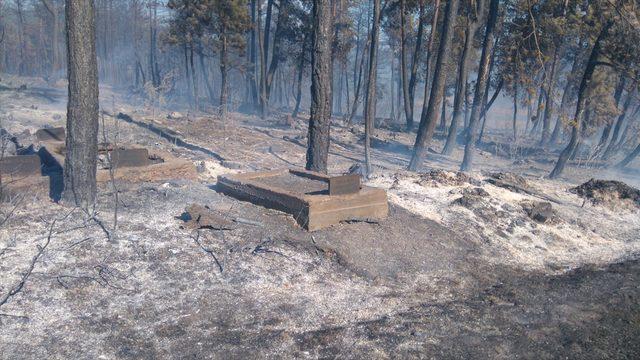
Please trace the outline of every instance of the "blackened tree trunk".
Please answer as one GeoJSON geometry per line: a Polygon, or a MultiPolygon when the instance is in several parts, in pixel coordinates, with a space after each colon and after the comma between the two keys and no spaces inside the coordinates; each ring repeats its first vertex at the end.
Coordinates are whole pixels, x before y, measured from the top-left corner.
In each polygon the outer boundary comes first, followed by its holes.
{"type": "Polygon", "coordinates": [[[441,0],[435,0],[434,5],[434,12],[431,24],[431,30],[429,39],[426,50],[425,69],[424,73],[425,75],[425,85],[423,101],[422,114],[426,111],[427,106],[427,101],[429,98],[429,90],[431,69],[432,55],[437,32],[437,27],[441,0]]]}
{"type": "Polygon", "coordinates": [[[286,30],[284,24],[288,15],[287,10],[287,0],[281,0],[279,7],[276,27],[274,35],[272,55],[267,75],[267,80],[266,89],[267,93],[266,96],[267,102],[269,101],[275,72],[278,68],[280,60],[282,57],[281,51],[282,47],[281,45],[282,39],[286,30]]]}
{"type": "Polygon", "coordinates": [[[194,62],[194,50],[193,48],[194,44],[191,44],[189,51],[189,65],[191,69],[191,82],[193,86],[193,91],[194,107],[196,111],[200,111],[199,96],[198,77],[196,72],[196,68],[194,62]]]}
{"type": "Polygon", "coordinates": [[[59,19],[58,12],[56,8],[54,3],[50,0],[41,0],[43,4],[52,17],[53,28],[52,31],[52,74],[50,75],[56,76],[61,67],[60,60],[61,57],[59,49],[59,19]]]}
{"type": "Polygon", "coordinates": [[[410,103],[409,86],[407,67],[406,49],[407,45],[406,28],[406,19],[407,15],[406,6],[406,0],[400,0],[400,17],[401,21],[400,30],[400,42],[401,46],[400,63],[400,69],[402,84],[402,91],[404,99],[404,106],[406,121],[406,125],[407,129],[411,129],[413,126],[413,110],[410,103]]]}
{"type": "Polygon", "coordinates": [[[463,161],[461,167],[461,171],[471,171],[477,138],[477,130],[480,118],[481,107],[485,97],[486,88],[489,78],[490,57],[493,52],[493,47],[495,43],[494,39],[496,35],[496,28],[499,0],[491,0],[489,10],[485,32],[482,53],[478,73],[473,103],[469,123],[469,130],[467,134],[467,139],[465,148],[463,161]]]}
{"type": "Polygon", "coordinates": [[[414,110],[414,104],[415,88],[417,76],[417,70],[420,56],[425,24],[424,13],[424,5],[422,1],[420,3],[420,14],[416,42],[411,65],[410,74],[407,74],[407,65],[406,46],[407,40],[406,31],[407,21],[406,0],[400,0],[401,10],[401,73],[402,93],[404,100],[404,107],[406,122],[406,130],[409,131],[413,128],[414,124],[413,114],[414,110]]]}
{"type": "Polygon", "coordinates": [[[257,0],[257,10],[256,25],[258,42],[259,56],[260,79],[259,82],[259,99],[261,118],[265,120],[267,115],[266,92],[266,77],[267,72],[266,68],[267,66],[266,62],[265,45],[265,38],[263,37],[263,33],[261,24],[262,12],[262,0],[257,0]]]}
{"type": "Polygon", "coordinates": [[[227,38],[224,34],[219,41],[221,41],[220,52],[220,66],[221,78],[220,101],[220,115],[223,120],[226,118],[227,111],[228,95],[228,83],[227,79],[228,71],[228,45],[227,38]]]}
{"type": "Polygon", "coordinates": [[[87,210],[92,209],[96,198],[97,140],[98,128],[98,86],[97,63],[95,41],[95,23],[94,12],[95,8],[93,0],[66,0],[66,18],[68,61],[68,95],[67,118],[66,153],[64,168],[64,201],[87,210]]]}
{"type": "Polygon", "coordinates": [[[517,139],[517,125],[518,103],[518,77],[516,73],[516,76],[514,86],[514,94],[513,101],[514,109],[512,121],[513,139],[515,142],[517,139]]]}
{"type": "Polygon", "coordinates": [[[202,50],[201,48],[198,52],[199,62],[201,69],[202,69],[204,82],[207,89],[208,96],[211,103],[213,103],[215,98],[214,91],[209,74],[208,68],[207,68],[202,50]]]}
{"type": "MultiPolygon", "coordinates": [[[[476,28],[467,16],[466,22],[467,22],[465,30],[465,40],[464,44],[458,65],[458,72],[456,84],[456,91],[454,97],[454,103],[453,107],[452,120],[446,142],[442,152],[443,155],[451,155],[455,147],[457,138],[457,133],[460,120],[463,115],[462,108],[466,95],[466,81],[468,74],[468,64],[472,46],[473,38],[476,28]]],[[[479,1],[479,3],[484,3],[484,1],[479,1]]]]}
{"type": "Polygon", "coordinates": [[[357,79],[352,107],[346,124],[351,124],[357,112],[358,106],[360,102],[360,94],[362,86],[362,78],[365,61],[366,57],[364,56],[364,52],[368,47],[370,43],[371,38],[371,34],[369,34],[363,48],[363,54],[360,58],[359,68],[358,72],[357,79]]]}
{"type": "Polygon", "coordinates": [[[372,173],[370,150],[370,137],[375,124],[376,108],[376,93],[377,71],[377,61],[378,41],[380,29],[380,4],[381,0],[374,0],[373,17],[371,35],[371,41],[369,55],[369,59],[368,80],[365,107],[365,160],[366,174],[368,175],[372,173]]]}
{"type": "Polygon", "coordinates": [[[330,121],[331,111],[332,53],[331,49],[332,43],[332,13],[330,0],[313,0],[313,28],[312,73],[310,117],[308,135],[308,147],[306,155],[306,169],[326,173],[330,140],[330,121]]]}
{"type": "Polygon", "coordinates": [[[301,52],[298,64],[297,75],[297,81],[295,99],[295,106],[292,115],[295,119],[299,113],[302,96],[302,89],[303,73],[306,60],[306,56],[309,44],[309,33],[306,31],[303,40],[301,52]]]}
{"type": "Polygon", "coordinates": [[[562,131],[563,123],[562,117],[568,104],[573,97],[574,89],[572,78],[577,77],[576,75],[579,70],[579,66],[581,57],[581,53],[575,55],[572,66],[565,85],[560,106],[558,110],[558,114],[556,124],[553,132],[549,141],[551,145],[556,144],[560,137],[562,131]]]}
{"type": "Polygon", "coordinates": [[[616,168],[623,168],[625,167],[639,155],[640,155],[640,143],[632,152],[619,163],[616,166],[616,168]]]}
{"type": "Polygon", "coordinates": [[[562,173],[569,158],[575,151],[578,145],[585,109],[586,100],[585,93],[592,79],[593,74],[597,64],[602,42],[607,35],[612,23],[608,22],[603,27],[599,34],[591,51],[578,91],[578,100],[574,117],[571,138],[569,143],[566,148],[562,151],[556,164],[549,176],[552,179],[558,178],[562,173]]]}
{"type": "Polygon", "coordinates": [[[256,38],[257,34],[257,27],[256,14],[257,0],[251,0],[250,4],[251,18],[251,25],[249,48],[249,53],[250,63],[248,71],[248,81],[249,91],[254,108],[259,104],[258,96],[257,69],[258,64],[257,57],[258,55],[256,38]]]}
{"type": "MultiPolygon", "coordinates": [[[[613,126],[612,122],[607,122],[604,127],[602,133],[601,138],[598,144],[598,148],[601,149],[607,145],[613,126]]],[[[623,91],[626,79],[625,77],[621,76],[615,89],[614,94],[614,99],[617,108],[619,106],[623,91]]],[[[616,124],[618,123],[616,120],[616,124]]]]}
{"type": "Polygon", "coordinates": [[[150,27],[150,40],[149,59],[150,71],[152,79],[153,86],[157,88],[159,87],[161,82],[158,62],[157,59],[157,9],[158,5],[156,0],[153,0],[150,5],[151,6],[150,27]]]}
{"type": "MultiPolygon", "coordinates": [[[[610,141],[602,157],[604,160],[608,159],[616,152],[618,141],[620,137],[620,132],[627,116],[627,113],[630,107],[632,99],[634,98],[635,91],[631,90],[628,94],[623,106],[622,113],[618,117],[616,121],[610,141]]],[[[630,89],[634,89],[636,85],[635,81],[630,89]]]]}
{"type": "MultiPolygon", "coordinates": [[[[628,123],[614,148],[614,150],[620,149],[627,142],[628,136],[628,135],[633,127],[631,123],[628,123]]],[[[636,118],[638,114],[639,112],[640,114],[640,105],[638,105],[632,115],[631,118],[636,118]]]]}
{"type": "Polygon", "coordinates": [[[422,52],[422,45],[426,20],[425,21],[424,9],[424,5],[423,1],[420,1],[420,15],[417,34],[416,38],[416,42],[412,59],[408,89],[409,102],[411,114],[411,123],[410,125],[407,119],[407,131],[412,130],[413,126],[414,109],[415,99],[415,92],[417,81],[417,72],[420,61],[420,55],[422,52]]]}
{"type": "Polygon", "coordinates": [[[298,64],[297,74],[296,95],[295,106],[292,115],[292,117],[296,118],[299,112],[302,95],[302,85],[304,65],[304,54],[302,54],[298,64]]]}
{"type": "Polygon", "coordinates": [[[550,127],[551,117],[553,112],[554,106],[554,92],[555,86],[556,72],[558,57],[559,50],[557,48],[554,52],[554,57],[551,66],[548,82],[547,88],[545,91],[545,105],[543,117],[543,126],[541,138],[539,145],[546,147],[549,141],[550,137],[550,127]]]}
{"type": "Polygon", "coordinates": [[[487,114],[490,109],[497,98],[502,89],[504,82],[502,78],[498,84],[490,100],[487,103],[486,100],[489,89],[488,87],[485,93],[485,104],[481,113],[480,118],[482,121],[482,125],[480,133],[478,139],[478,144],[482,142],[487,121],[487,114]]]}
{"type": "Polygon", "coordinates": [[[414,147],[412,158],[409,165],[409,170],[416,171],[423,161],[425,153],[431,142],[437,121],[439,107],[442,100],[445,87],[445,72],[443,68],[443,64],[449,57],[452,36],[459,5],[459,0],[449,0],[446,6],[438,53],[431,90],[429,94],[429,99],[426,111],[423,110],[414,147]]]}

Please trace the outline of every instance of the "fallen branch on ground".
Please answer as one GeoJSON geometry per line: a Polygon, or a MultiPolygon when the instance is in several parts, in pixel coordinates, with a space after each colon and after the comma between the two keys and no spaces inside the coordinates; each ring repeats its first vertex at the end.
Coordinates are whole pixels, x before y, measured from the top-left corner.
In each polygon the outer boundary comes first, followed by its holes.
{"type": "Polygon", "coordinates": [[[23,288],[26,282],[33,271],[37,262],[43,254],[46,249],[50,243],[53,233],[53,229],[56,223],[57,219],[54,219],[51,223],[49,228],[49,232],[46,240],[43,246],[38,245],[38,252],[33,258],[27,271],[23,275],[20,281],[9,290],[0,300],[0,307],[5,304],[6,304],[9,299],[19,293],[23,288]]]}
{"type": "Polygon", "coordinates": [[[192,237],[198,246],[204,251],[212,257],[218,268],[221,274],[223,272],[223,268],[220,262],[213,251],[213,250],[209,249],[202,245],[200,241],[200,233],[198,230],[195,237],[192,237]]]}

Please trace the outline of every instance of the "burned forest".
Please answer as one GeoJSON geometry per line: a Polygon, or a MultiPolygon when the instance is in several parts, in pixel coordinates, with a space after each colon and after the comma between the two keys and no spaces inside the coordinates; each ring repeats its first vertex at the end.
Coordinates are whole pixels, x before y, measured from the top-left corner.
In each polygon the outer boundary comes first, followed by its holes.
{"type": "Polygon", "coordinates": [[[0,0],[0,359],[283,359],[631,359],[640,358],[640,2],[623,0],[0,0]]]}

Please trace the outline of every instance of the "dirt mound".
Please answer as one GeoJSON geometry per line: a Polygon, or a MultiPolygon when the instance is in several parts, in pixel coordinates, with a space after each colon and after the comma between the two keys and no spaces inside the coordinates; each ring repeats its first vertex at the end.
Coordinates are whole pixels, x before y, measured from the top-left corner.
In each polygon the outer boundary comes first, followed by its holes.
{"type": "Polygon", "coordinates": [[[601,204],[613,208],[640,208],[640,190],[632,187],[622,182],[610,180],[600,180],[592,179],[587,182],[572,189],[568,190],[589,201],[593,204],[601,204]]]}

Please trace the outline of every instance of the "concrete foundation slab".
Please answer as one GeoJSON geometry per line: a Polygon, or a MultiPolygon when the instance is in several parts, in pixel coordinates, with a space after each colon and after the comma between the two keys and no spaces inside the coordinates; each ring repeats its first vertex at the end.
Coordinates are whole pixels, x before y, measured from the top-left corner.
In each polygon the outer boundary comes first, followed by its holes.
{"type": "Polygon", "coordinates": [[[63,141],[64,143],[66,137],[65,128],[61,127],[56,127],[58,128],[42,129],[37,130],[35,134],[38,141],[63,141]]]}
{"type": "Polygon", "coordinates": [[[226,175],[222,175],[218,177],[217,187],[219,191],[233,197],[267,207],[283,211],[291,214],[299,225],[311,231],[320,229],[343,221],[354,220],[382,220],[388,216],[388,206],[386,190],[364,186],[356,192],[347,194],[329,195],[329,184],[331,177],[323,174],[302,170],[286,170],[226,175]]]}
{"type": "Polygon", "coordinates": [[[116,149],[110,152],[111,156],[111,160],[114,167],[118,168],[129,167],[135,167],[146,166],[150,164],[149,153],[147,149],[139,148],[141,149],[116,149]]]}
{"type": "Polygon", "coordinates": [[[41,162],[39,156],[35,155],[18,155],[16,156],[6,156],[0,160],[0,174],[4,177],[9,177],[20,178],[30,176],[41,176],[41,162]]]}

